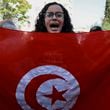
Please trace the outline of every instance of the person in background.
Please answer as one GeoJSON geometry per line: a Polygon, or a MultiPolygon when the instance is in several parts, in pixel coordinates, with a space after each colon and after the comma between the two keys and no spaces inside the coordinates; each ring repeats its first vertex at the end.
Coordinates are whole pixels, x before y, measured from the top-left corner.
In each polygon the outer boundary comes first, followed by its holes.
{"type": "Polygon", "coordinates": [[[73,32],[73,26],[72,26],[70,17],[67,10],[64,8],[64,6],[56,2],[53,2],[46,4],[39,14],[38,19],[36,21],[35,28],[35,32],[46,32],[53,33],[68,32],[73,32]]]}
{"type": "Polygon", "coordinates": [[[5,28],[16,30],[16,26],[13,21],[9,20],[4,20],[0,22],[0,27],[5,28]]]}
{"type": "Polygon", "coordinates": [[[99,26],[94,26],[90,28],[90,32],[97,31],[102,31],[102,28],[99,26]]]}

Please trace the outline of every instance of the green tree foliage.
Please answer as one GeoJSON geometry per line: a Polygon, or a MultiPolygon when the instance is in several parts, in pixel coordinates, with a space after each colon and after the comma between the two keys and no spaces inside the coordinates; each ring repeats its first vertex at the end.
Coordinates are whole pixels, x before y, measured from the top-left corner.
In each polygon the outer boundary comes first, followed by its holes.
{"type": "Polygon", "coordinates": [[[104,30],[110,30],[110,0],[106,0],[105,12],[105,16],[103,22],[103,24],[102,25],[104,30]]]}
{"type": "Polygon", "coordinates": [[[31,5],[25,0],[0,0],[0,16],[2,20],[8,19],[12,19],[17,18],[19,22],[20,21],[27,21],[28,16],[26,15],[29,9],[31,9],[31,5]]]}

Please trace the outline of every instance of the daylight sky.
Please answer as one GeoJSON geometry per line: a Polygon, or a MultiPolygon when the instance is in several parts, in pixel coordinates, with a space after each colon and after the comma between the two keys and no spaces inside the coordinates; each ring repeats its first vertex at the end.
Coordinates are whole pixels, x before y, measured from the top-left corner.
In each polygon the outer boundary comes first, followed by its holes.
{"type": "Polygon", "coordinates": [[[73,13],[72,20],[73,18],[73,23],[77,29],[82,27],[83,28],[88,28],[94,25],[101,25],[101,22],[104,17],[105,4],[106,0],[74,0],[73,5],[73,13]]]}
{"type": "Polygon", "coordinates": [[[101,22],[104,17],[105,4],[106,0],[27,0],[32,4],[32,8],[29,14],[30,16],[31,25],[32,27],[30,28],[34,28],[33,25],[34,27],[34,22],[39,12],[43,7],[45,3],[56,1],[62,3],[65,7],[66,8],[67,8],[71,17],[72,23],[76,31],[88,31],[90,28],[91,27],[95,25],[101,25],[101,22]]]}

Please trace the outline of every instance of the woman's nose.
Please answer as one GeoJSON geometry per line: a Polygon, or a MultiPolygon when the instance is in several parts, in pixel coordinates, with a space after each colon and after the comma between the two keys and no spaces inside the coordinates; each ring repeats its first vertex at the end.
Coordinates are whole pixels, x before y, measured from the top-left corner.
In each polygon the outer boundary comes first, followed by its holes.
{"type": "Polygon", "coordinates": [[[55,19],[57,18],[55,14],[54,14],[52,18],[55,19]]]}

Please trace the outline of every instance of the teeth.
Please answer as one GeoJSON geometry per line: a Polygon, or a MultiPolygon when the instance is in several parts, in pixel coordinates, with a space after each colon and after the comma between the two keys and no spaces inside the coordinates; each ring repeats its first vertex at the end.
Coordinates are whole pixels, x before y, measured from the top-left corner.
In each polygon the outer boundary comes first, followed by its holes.
{"type": "Polygon", "coordinates": [[[57,30],[59,28],[55,27],[50,28],[53,30],[57,30]]]}

